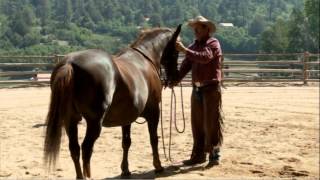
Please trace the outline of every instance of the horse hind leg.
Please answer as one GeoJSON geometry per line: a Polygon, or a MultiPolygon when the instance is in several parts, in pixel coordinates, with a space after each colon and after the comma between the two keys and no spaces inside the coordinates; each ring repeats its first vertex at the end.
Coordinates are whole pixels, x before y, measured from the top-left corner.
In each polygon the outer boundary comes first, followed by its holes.
{"type": "Polygon", "coordinates": [[[87,124],[86,134],[83,142],[81,146],[82,150],[83,169],[83,174],[86,179],[90,179],[91,177],[90,160],[92,155],[93,149],[94,144],[97,139],[100,135],[101,130],[100,119],[95,120],[91,120],[86,118],[87,124]]]}
{"type": "Polygon", "coordinates": [[[131,129],[131,125],[126,125],[128,126],[122,126],[122,141],[123,155],[123,159],[121,165],[121,169],[122,171],[121,176],[127,176],[131,175],[130,170],[129,172],[128,157],[128,152],[131,145],[131,136],[130,138],[131,132],[130,134],[131,129]]]}
{"type": "Polygon", "coordinates": [[[155,172],[158,173],[162,172],[165,169],[161,166],[161,162],[159,158],[158,145],[158,140],[157,129],[159,120],[159,116],[160,112],[159,108],[154,108],[153,110],[148,112],[145,117],[148,123],[148,127],[150,138],[150,142],[152,147],[153,157],[153,164],[155,168],[155,172]]]}
{"type": "Polygon", "coordinates": [[[69,141],[69,149],[71,154],[72,160],[73,160],[76,172],[76,179],[83,179],[83,175],[82,173],[79,158],[80,160],[80,147],[78,141],[78,126],[77,128],[78,123],[81,119],[81,116],[79,115],[74,115],[70,118],[70,122],[67,126],[66,124],[66,131],[69,141]]]}

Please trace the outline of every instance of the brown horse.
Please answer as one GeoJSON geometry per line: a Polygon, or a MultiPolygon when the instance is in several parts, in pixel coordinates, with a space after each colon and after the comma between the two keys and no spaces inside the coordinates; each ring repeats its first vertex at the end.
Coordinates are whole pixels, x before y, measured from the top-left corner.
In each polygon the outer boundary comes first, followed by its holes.
{"type": "Polygon", "coordinates": [[[174,44],[181,28],[181,24],[174,34],[169,28],[158,28],[143,32],[134,43],[130,47],[120,54],[113,58],[105,52],[98,50],[89,50],[71,53],[65,56],[65,58],[54,68],[51,79],[51,100],[46,122],[47,126],[45,140],[44,152],[45,162],[50,166],[55,164],[60,147],[62,127],[64,127],[69,140],[69,148],[76,172],[76,175],[79,179],[91,177],[90,164],[90,159],[92,154],[94,143],[100,134],[102,126],[107,127],[122,126],[122,137],[123,159],[121,165],[122,175],[130,175],[128,164],[128,151],[131,144],[130,132],[131,124],[139,117],[144,117],[147,121],[153,153],[153,163],[156,172],[164,171],[159,158],[158,149],[158,141],[157,130],[159,119],[159,103],[161,99],[162,86],[159,72],[161,64],[165,64],[166,71],[174,71],[177,69],[168,70],[168,62],[176,62],[178,52],[174,49],[174,44]],[[78,141],[78,134],[77,123],[81,121],[82,117],[86,120],[87,126],[85,138],[81,146],[83,165],[83,173],[80,164],[80,147],[78,141]]]}

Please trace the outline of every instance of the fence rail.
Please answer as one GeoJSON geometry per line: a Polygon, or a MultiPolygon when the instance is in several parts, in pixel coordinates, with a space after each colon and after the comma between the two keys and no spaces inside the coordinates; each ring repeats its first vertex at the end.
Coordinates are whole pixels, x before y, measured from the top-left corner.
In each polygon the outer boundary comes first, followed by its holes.
{"type": "Polygon", "coordinates": [[[0,70],[1,68],[10,67],[42,67],[47,66],[54,67],[55,64],[53,63],[0,63],[0,70]]]}
{"type": "MultiPolygon", "coordinates": [[[[224,54],[223,69],[224,82],[297,82],[299,81],[305,84],[309,82],[319,82],[320,74],[319,68],[320,62],[320,54],[311,54],[307,52],[303,53],[271,54],[224,54]],[[280,57],[284,58],[280,60],[273,60],[280,57]]],[[[0,85],[32,84],[49,84],[49,80],[52,69],[59,60],[65,56],[62,55],[56,55],[52,56],[0,56],[0,85]],[[6,60],[16,60],[12,63],[6,62],[6,60]],[[47,76],[40,77],[45,74],[47,76]]],[[[186,85],[191,84],[191,76],[189,73],[184,79],[182,83],[186,85]]],[[[180,57],[179,66],[181,63],[182,57],[180,57]]]]}

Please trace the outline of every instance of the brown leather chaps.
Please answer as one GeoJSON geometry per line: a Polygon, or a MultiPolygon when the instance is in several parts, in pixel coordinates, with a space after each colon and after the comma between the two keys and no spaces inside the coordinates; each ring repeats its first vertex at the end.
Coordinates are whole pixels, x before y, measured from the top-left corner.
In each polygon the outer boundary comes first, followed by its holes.
{"type": "Polygon", "coordinates": [[[222,105],[220,84],[212,84],[202,87],[198,87],[194,86],[193,89],[191,99],[191,123],[192,127],[193,139],[194,143],[191,157],[203,157],[206,152],[212,152],[214,147],[218,147],[222,144],[223,138],[223,133],[222,135],[223,127],[223,119],[221,115],[221,107],[222,105]]]}

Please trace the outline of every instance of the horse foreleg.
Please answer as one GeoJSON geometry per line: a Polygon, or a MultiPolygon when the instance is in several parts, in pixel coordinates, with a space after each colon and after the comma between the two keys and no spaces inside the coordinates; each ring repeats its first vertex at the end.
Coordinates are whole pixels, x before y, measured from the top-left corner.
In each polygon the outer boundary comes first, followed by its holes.
{"type": "Polygon", "coordinates": [[[80,122],[81,118],[80,116],[75,117],[77,118],[72,118],[72,119],[69,125],[67,125],[66,130],[69,141],[69,148],[73,162],[75,167],[77,179],[83,179],[83,175],[81,170],[80,161],[79,163],[80,155],[80,147],[78,141],[78,130],[77,125],[79,120],[80,122]]]}
{"type": "Polygon", "coordinates": [[[160,109],[156,108],[149,114],[146,117],[148,123],[148,127],[150,138],[150,142],[152,147],[153,157],[153,164],[155,168],[155,172],[158,173],[163,171],[164,170],[162,166],[159,158],[158,147],[158,139],[157,130],[159,119],[159,110],[160,109]]]}
{"type": "Polygon", "coordinates": [[[86,134],[84,140],[82,144],[82,151],[83,169],[83,174],[85,177],[86,178],[90,178],[91,176],[90,161],[92,154],[94,143],[99,136],[101,131],[101,126],[99,122],[97,121],[92,121],[92,122],[87,120],[87,127],[86,134]]]}
{"type": "Polygon", "coordinates": [[[121,164],[122,176],[129,176],[131,174],[128,167],[128,152],[131,145],[131,139],[130,135],[131,125],[126,125],[128,126],[122,126],[122,141],[123,155],[123,159],[121,164]]]}

